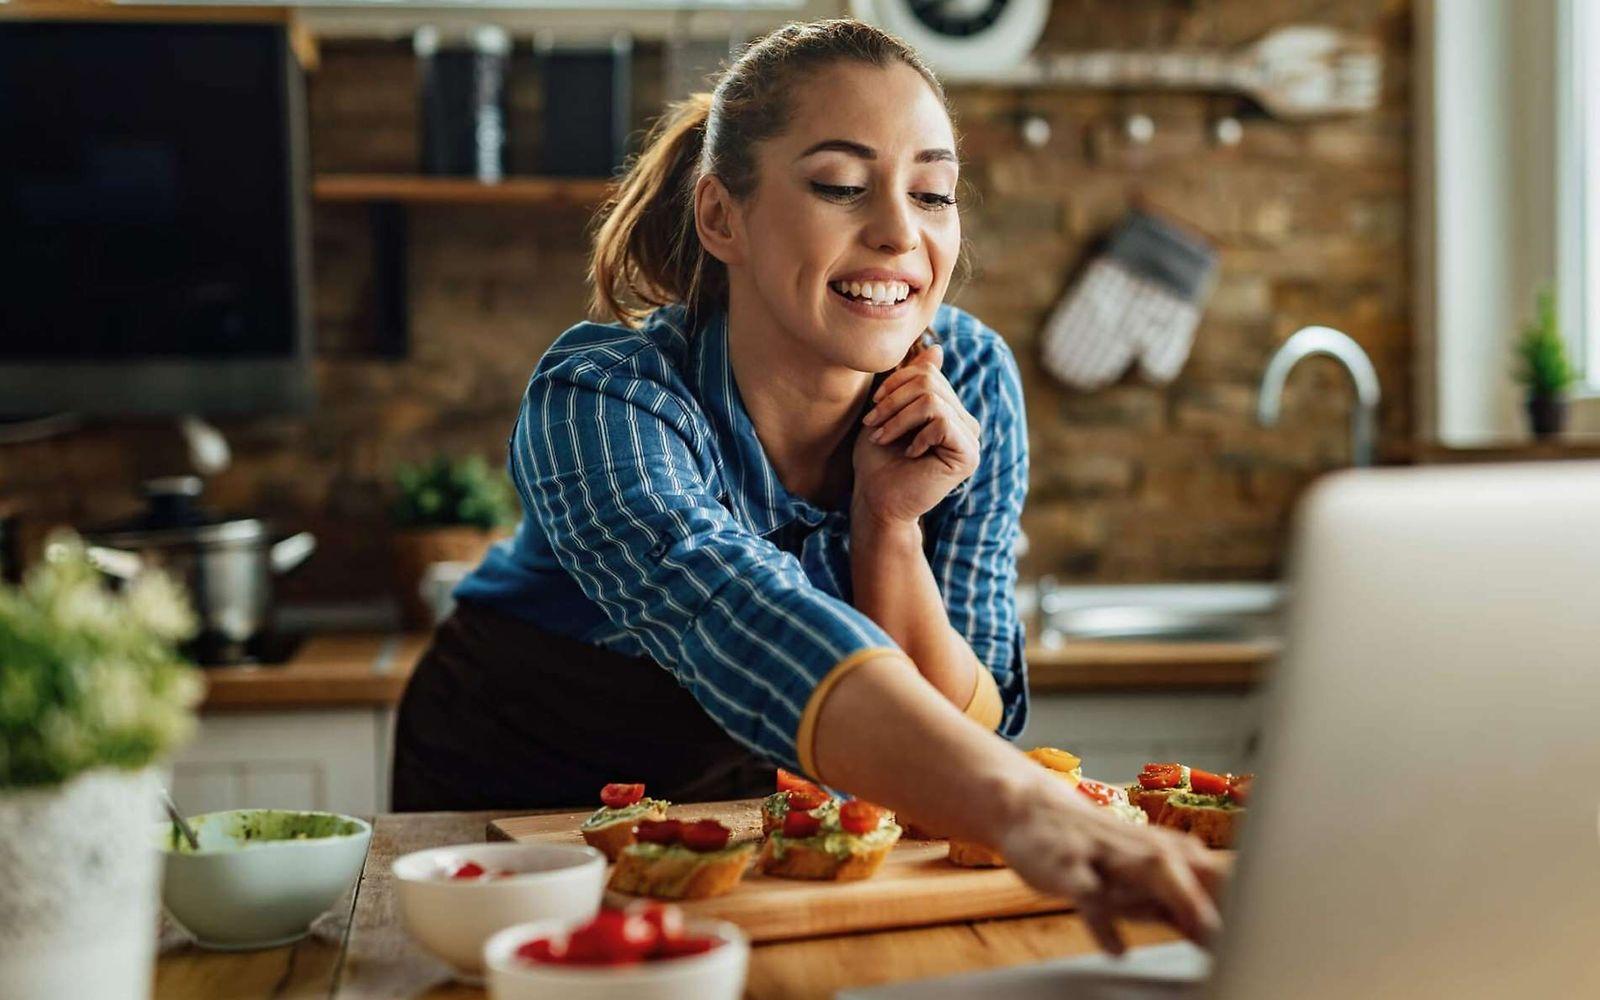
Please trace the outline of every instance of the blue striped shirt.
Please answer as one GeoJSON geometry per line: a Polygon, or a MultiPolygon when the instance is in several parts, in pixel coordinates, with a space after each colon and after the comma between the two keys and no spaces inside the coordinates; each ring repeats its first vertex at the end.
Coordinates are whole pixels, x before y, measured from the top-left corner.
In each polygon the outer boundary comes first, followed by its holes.
{"type": "MultiPolygon", "coordinates": [[[[781,765],[797,767],[796,733],[809,697],[832,667],[859,650],[895,645],[883,629],[851,605],[848,510],[825,510],[785,490],[765,454],[738,394],[729,360],[726,313],[716,313],[689,331],[684,309],[675,305],[654,310],[638,329],[583,321],[564,332],[541,359],[530,380],[509,444],[509,468],[526,513],[514,537],[498,544],[454,592],[457,600],[485,604],[549,630],[627,655],[649,657],[670,671],[732,738],[781,765]]],[[[944,373],[966,408],[983,425],[978,469],[923,518],[925,550],[952,624],[994,676],[1003,702],[1000,734],[1013,739],[1025,724],[1027,701],[1021,627],[1015,607],[1015,542],[1028,479],[1027,438],[1020,379],[1012,352],[998,335],[961,309],[941,304],[931,325],[945,346],[944,373]]]]}

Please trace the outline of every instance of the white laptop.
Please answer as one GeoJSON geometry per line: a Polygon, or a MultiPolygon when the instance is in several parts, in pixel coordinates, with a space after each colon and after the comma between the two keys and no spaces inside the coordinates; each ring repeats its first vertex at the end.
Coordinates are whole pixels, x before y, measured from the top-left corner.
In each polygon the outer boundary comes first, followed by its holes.
{"type": "Polygon", "coordinates": [[[1314,487],[1296,523],[1288,646],[1269,684],[1262,763],[1235,880],[1224,907],[1226,931],[1213,965],[1186,943],[1134,950],[1121,962],[1098,956],[839,994],[842,1000],[958,997],[1204,997],[1249,1000],[1385,998],[1600,998],[1600,461],[1346,472],[1314,487]]]}

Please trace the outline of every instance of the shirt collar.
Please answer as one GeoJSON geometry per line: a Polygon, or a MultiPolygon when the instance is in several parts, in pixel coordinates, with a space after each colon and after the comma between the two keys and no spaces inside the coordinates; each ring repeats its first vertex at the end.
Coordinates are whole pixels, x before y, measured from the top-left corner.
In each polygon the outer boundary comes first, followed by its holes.
{"type": "Polygon", "coordinates": [[[689,342],[689,375],[718,442],[730,508],[757,535],[767,535],[797,518],[814,527],[831,514],[801,497],[793,495],[784,487],[766,455],[744,405],[732,370],[728,342],[727,310],[716,310],[699,323],[689,342]]]}

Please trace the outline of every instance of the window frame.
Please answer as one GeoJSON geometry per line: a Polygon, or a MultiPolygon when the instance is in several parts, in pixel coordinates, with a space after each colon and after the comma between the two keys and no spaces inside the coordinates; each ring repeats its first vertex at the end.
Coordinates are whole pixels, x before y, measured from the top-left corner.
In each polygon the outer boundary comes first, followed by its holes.
{"type": "Polygon", "coordinates": [[[1573,388],[1581,395],[1600,394],[1600,172],[1600,60],[1600,15],[1590,0],[1561,0],[1557,33],[1558,101],[1558,170],[1557,185],[1559,318],[1579,380],[1573,388]]]}

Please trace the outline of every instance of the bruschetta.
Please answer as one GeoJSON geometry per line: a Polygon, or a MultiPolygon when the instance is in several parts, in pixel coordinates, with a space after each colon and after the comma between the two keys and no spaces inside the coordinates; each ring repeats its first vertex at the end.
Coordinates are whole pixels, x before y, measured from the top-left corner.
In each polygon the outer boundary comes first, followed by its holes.
{"type": "Polygon", "coordinates": [[[842,881],[867,879],[877,870],[903,833],[890,811],[863,800],[849,800],[831,808],[827,805],[809,811],[790,809],[781,826],[770,833],[764,844],[757,865],[767,875],[787,878],[842,881]]]}
{"type": "Polygon", "coordinates": [[[644,820],[638,824],[635,841],[621,851],[608,882],[609,890],[664,899],[697,899],[726,894],[739,883],[756,852],[755,841],[731,842],[731,831],[713,818],[687,822],[671,819],[662,821],[644,820]]]}
{"type": "Polygon", "coordinates": [[[602,806],[580,825],[579,831],[584,841],[603,852],[609,861],[615,861],[622,850],[634,841],[634,827],[642,820],[664,820],[669,802],[645,797],[645,785],[613,783],[603,787],[600,794],[602,806]]]}

